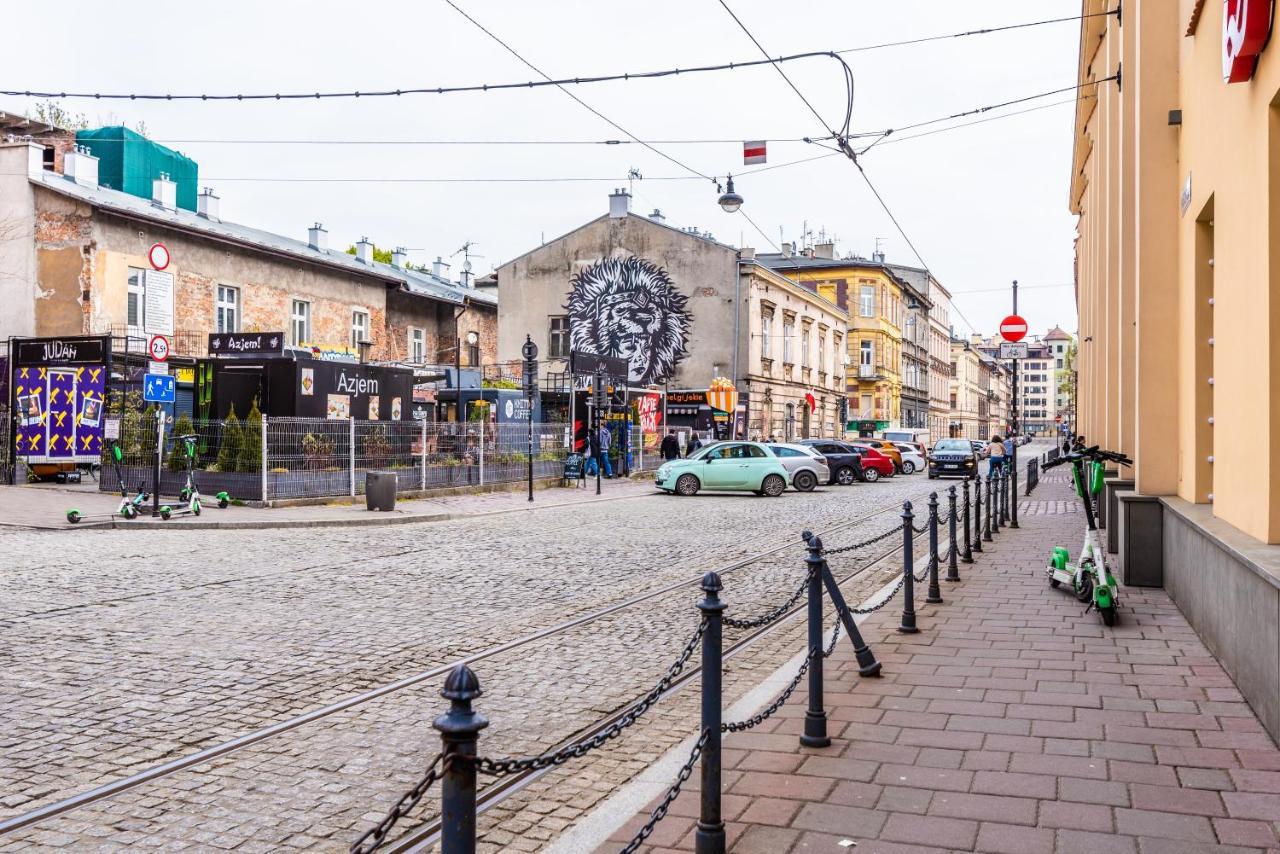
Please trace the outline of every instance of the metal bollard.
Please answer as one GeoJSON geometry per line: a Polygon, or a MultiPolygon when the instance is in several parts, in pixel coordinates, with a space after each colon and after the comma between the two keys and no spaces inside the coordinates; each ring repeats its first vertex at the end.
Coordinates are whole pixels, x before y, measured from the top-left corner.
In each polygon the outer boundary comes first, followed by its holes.
{"type": "Polygon", "coordinates": [[[986,500],[985,515],[983,533],[983,540],[987,542],[992,542],[993,527],[992,512],[994,506],[993,497],[994,477],[993,473],[989,470],[987,478],[986,500]]]}
{"type": "Polygon", "coordinates": [[[976,475],[974,483],[975,487],[974,516],[972,551],[980,554],[983,550],[982,544],[983,538],[983,506],[982,479],[980,475],[976,475]]]}
{"type": "Polygon", "coordinates": [[[1010,522],[1009,527],[1015,529],[1019,529],[1017,514],[1018,492],[1018,482],[1016,465],[1011,464],[1010,471],[1009,503],[1010,511],[1010,522]]]}
{"type": "Polygon", "coordinates": [[[938,536],[938,509],[939,503],[936,491],[930,494],[928,507],[929,511],[928,534],[930,552],[928,566],[928,587],[925,601],[930,604],[938,604],[943,602],[939,582],[939,563],[937,554],[938,536]]]}
{"type": "Polygon", "coordinates": [[[825,562],[822,556],[822,544],[820,538],[805,530],[803,536],[807,544],[808,553],[805,560],[808,573],[808,644],[812,657],[808,671],[809,689],[809,704],[805,716],[803,733],[799,741],[803,747],[827,747],[832,743],[827,731],[827,718],[824,707],[823,680],[823,587],[822,570],[825,562]]]}
{"type": "Polygon", "coordinates": [[[973,563],[971,532],[970,478],[966,478],[963,484],[963,527],[964,531],[963,550],[960,558],[963,563],[973,563]]]}
{"type": "Polygon", "coordinates": [[[997,481],[999,486],[998,493],[998,522],[1001,527],[1007,527],[1008,521],[1008,473],[1007,469],[1002,467],[998,475],[997,481]]]}
{"type": "Polygon", "coordinates": [[[722,745],[722,613],[725,607],[718,594],[723,587],[719,574],[709,571],[700,582],[705,597],[697,606],[708,622],[702,641],[701,705],[702,729],[708,734],[701,758],[701,797],[700,812],[695,833],[695,854],[724,854],[726,847],[725,825],[721,813],[722,775],[721,771],[722,745]]]}
{"type": "Polygon", "coordinates": [[[821,575],[822,581],[853,647],[859,667],[859,674],[864,677],[880,676],[881,666],[861,635],[856,622],[824,558],[822,562],[821,575]]]}
{"type": "Polygon", "coordinates": [[[901,633],[917,633],[919,629],[916,623],[916,616],[914,608],[914,597],[913,556],[914,546],[912,525],[914,517],[910,500],[903,503],[902,523],[904,539],[904,573],[903,590],[904,602],[901,623],[897,630],[901,633]]]}
{"type": "Polygon", "coordinates": [[[483,694],[474,671],[460,663],[449,674],[440,695],[451,702],[450,710],[434,720],[433,725],[441,733],[443,748],[441,847],[443,854],[474,854],[476,847],[476,766],[475,761],[478,733],[489,724],[488,720],[472,709],[471,701],[483,694]]]}
{"type": "Polygon", "coordinates": [[[949,536],[950,546],[948,554],[948,568],[946,580],[950,582],[956,582],[960,581],[957,562],[959,549],[959,544],[957,540],[957,494],[955,485],[951,485],[948,491],[949,513],[949,536]]]}

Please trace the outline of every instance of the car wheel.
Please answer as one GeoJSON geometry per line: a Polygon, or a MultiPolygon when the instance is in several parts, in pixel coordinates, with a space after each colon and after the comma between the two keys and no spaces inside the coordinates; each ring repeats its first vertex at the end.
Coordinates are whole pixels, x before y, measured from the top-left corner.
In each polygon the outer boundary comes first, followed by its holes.
{"type": "Polygon", "coordinates": [[[902,472],[909,475],[915,472],[915,466],[913,462],[909,460],[904,460],[902,467],[902,472]]]}
{"type": "Polygon", "coordinates": [[[927,476],[929,480],[938,479],[938,475],[935,473],[930,472],[927,476]]]}
{"type": "Polygon", "coordinates": [[[793,478],[793,485],[797,491],[804,492],[810,492],[817,486],[817,478],[812,472],[806,471],[799,471],[793,478]]]}
{"type": "Polygon", "coordinates": [[[675,493],[684,496],[691,496],[696,495],[700,488],[700,484],[698,478],[692,474],[683,474],[677,480],[675,486],[675,493]]]}
{"type": "Polygon", "coordinates": [[[841,485],[850,485],[854,483],[856,479],[856,475],[852,467],[847,466],[843,466],[836,471],[835,482],[841,485]]]}
{"type": "Polygon", "coordinates": [[[880,478],[880,474],[878,470],[874,468],[866,468],[864,471],[864,477],[867,482],[877,482],[880,478]]]}
{"type": "Polygon", "coordinates": [[[761,490],[767,497],[777,497],[783,494],[786,486],[785,481],[781,476],[774,474],[770,474],[765,477],[761,486],[761,490]]]}

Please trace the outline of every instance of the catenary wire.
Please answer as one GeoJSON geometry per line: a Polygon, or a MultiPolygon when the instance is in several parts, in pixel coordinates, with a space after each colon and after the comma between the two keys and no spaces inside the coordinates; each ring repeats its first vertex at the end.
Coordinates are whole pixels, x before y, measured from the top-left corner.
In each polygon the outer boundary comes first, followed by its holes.
{"type": "Polygon", "coordinates": [[[865,45],[836,51],[841,54],[854,53],[906,46],[965,37],[983,35],[1060,23],[1079,21],[1095,17],[1114,15],[1117,10],[1110,10],[1103,12],[1091,13],[1075,16],[1063,17],[980,29],[904,40],[865,45]]]}

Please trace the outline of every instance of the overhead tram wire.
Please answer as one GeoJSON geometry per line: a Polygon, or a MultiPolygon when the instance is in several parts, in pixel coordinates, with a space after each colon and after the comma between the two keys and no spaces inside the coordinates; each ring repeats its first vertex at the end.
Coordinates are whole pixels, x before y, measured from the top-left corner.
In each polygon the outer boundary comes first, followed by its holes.
{"type": "Polygon", "coordinates": [[[920,44],[966,37],[984,35],[1060,23],[1081,21],[1089,18],[1116,15],[1117,9],[1103,12],[1064,17],[1014,24],[919,38],[860,46],[836,51],[841,54],[855,53],[920,44]]]}

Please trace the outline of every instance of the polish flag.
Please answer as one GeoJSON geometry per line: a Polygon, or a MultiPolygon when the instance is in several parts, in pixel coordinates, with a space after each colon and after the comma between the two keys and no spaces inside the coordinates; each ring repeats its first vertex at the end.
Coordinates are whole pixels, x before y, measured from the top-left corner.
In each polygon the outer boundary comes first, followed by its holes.
{"type": "Polygon", "coordinates": [[[766,151],[766,141],[752,141],[748,142],[744,142],[744,165],[762,164],[767,162],[766,151]]]}
{"type": "Polygon", "coordinates": [[[816,397],[812,391],[805,392],[804,398],[806,403],[812,412],[816,410],[816,397]]]}

